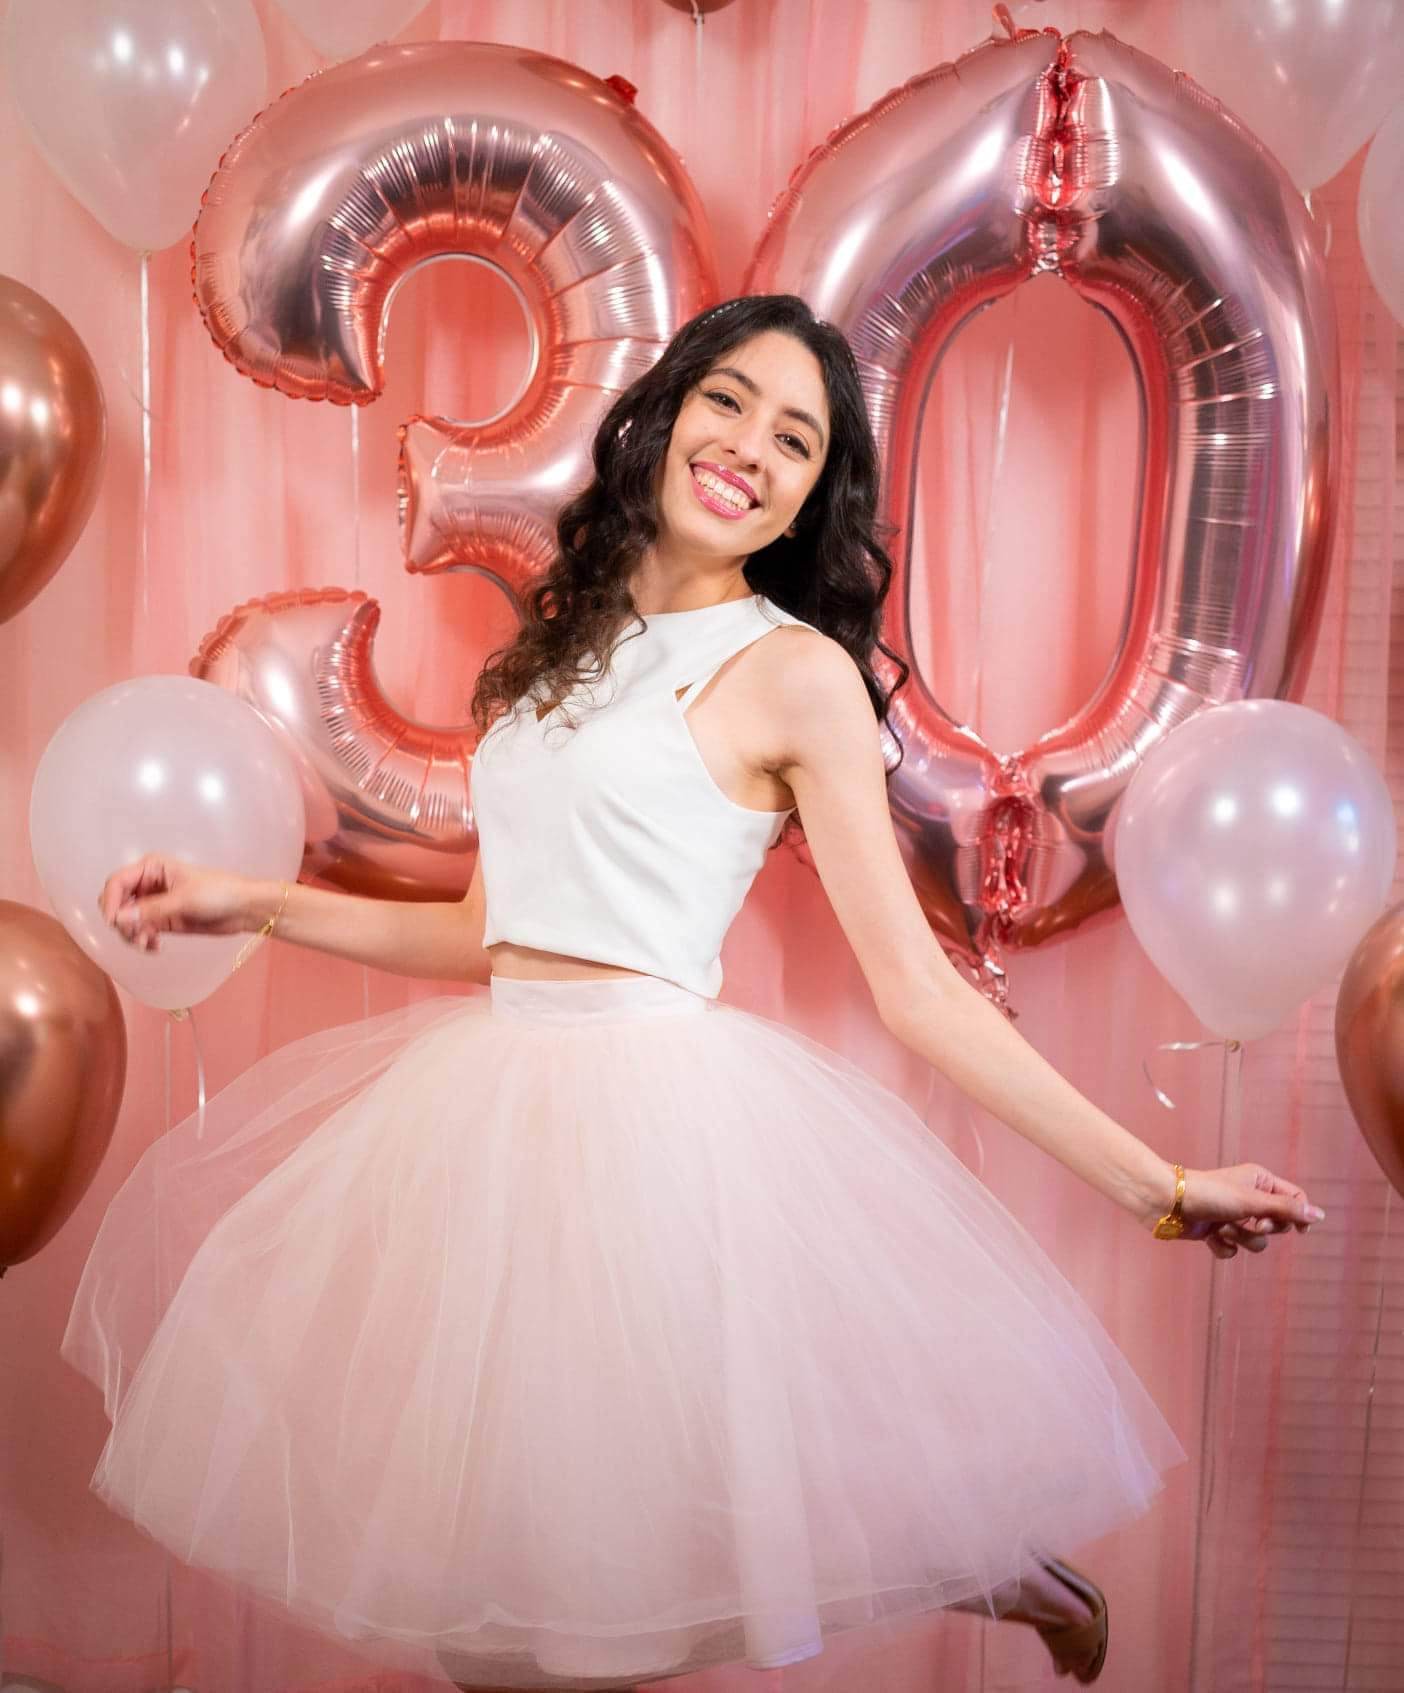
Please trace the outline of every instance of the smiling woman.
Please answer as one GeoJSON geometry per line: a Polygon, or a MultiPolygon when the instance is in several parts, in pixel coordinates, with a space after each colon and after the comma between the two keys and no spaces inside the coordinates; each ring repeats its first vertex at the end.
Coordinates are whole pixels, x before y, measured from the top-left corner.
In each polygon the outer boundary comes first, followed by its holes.
{"type": "Polygon", "coordinates": [[[1226,1228],[1251,1252],[1307,1218],[1305,1194],[1257,1166],[1188,1172],[1172,1167],[1066,1083],[944,959],[919,908],[891,826],[877,723],[887,705],[870,669],[890,566],[875,533],[876,459],[851,352],[793,296],[756,296],[694,319],[611,408],[594,443],[595,481],[560,514],[558,555],[512,644],[484,669],[474,709],[497,708],[471,769],[481,855],[466,902],[409,906],[146,863],[111,878],[103,910],[138,936],[231,922],[335,953],[410,972],[486,979],[487,995],[448,996],[291,1042],[160,1139],[117,1194],[84,1270],[63,1351],[104,1387],[113,1430],[92,1485],[186,1560],[229,1572],[388,1661],[420,1651],[465,1688],[629,1687],[735,1660],[763,1670],[815,1656],[834,1632],[956,1604],[1034,1623],[1061,1669],[1093,1681],[1106,1655],[1107,1607],[1097,1587],[1054,1556],[1144,1512],[1185,1450],[1097,1319],[1028,1233],[901,1099],[833,1049],[720,1000],[722,942],[769,850],[798,808],[820,880],[890,1031],[1149,1230],[1164,1212],[1187,1240],[1226,1228]]]}
{"type": "Polygon", "coordinates": [[[879,537],[877,459],[855,362],[847,342],[794,295],[768,295],[726,301],[693,319],[607,413],[595,438],[595,480],[559,513],[557,559],[525,602],[523,626],[509,647],[489,655],[473,691],[472,714],[479,729],[540,685],[547,700],[562,701],[591,676],[598,676],[635,615],[703,605],[757,591],[824,631],[845,649],[861,676],[876,719],[907,675],[907,666],[881,640],[881,604],[892,569],[879,537]],[[885,689],[871,664],[877,651],[885,654],[898,681],[885,689]]]}

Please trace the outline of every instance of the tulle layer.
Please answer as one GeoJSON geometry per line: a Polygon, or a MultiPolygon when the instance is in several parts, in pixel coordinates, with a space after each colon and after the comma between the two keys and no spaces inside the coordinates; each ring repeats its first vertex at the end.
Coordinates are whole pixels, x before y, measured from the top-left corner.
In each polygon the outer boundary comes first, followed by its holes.
{"type": "Polygon", "coordinates": [[[1184,1450],[1097,1319],[1023,1228],[898,1098],[842,1056],[782,1025],[653,978],[531,983],[495,978],[489,992],[441,998],[306,1037],[270,1054],[150,1148],[117,1194],[91,1250],[62,1345],[65,1357],[101,1387],[113,1427],[91,1483],[102,1499],[188,1562],[218,1569],[388,1662],[438,1667],[463,1686],[607,1685],[739,1659],[763,1668],[813,1655],[830,1631],[993,1594],[1042,1549],[1064,1553],[1142,1513],[1184,1450]]]}

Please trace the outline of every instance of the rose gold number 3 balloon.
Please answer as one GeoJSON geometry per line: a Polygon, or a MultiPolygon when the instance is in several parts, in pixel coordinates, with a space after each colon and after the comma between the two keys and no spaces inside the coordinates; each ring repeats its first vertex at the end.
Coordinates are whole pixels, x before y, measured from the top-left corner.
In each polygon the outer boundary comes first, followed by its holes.
{"type": "Polygon", "coordinates": [[[1036,946],[1116,903],[1105,847],[1108,818],[1143,753],[1210,702],[1295,694],[1303,684],[1320,612],[1335,509],[1339,454],[1333,316],[1313,224],[1282,168],[1196,84],[1105,34],[1033,32],[988,44],[897,89],[815,151],[776,206],[747,282],[751,291],[793,290],[844,331],[857,352],[884,461],[886,518],[898,527],[888,640],[913,667],[915,686],[900,691],[892,714],[906,756],[889,789],[905,857],[932,926],[955,950],[993,965],[1000,944],[1036,946]],[[1097,695],[1071,721],[1006,759],[945,714],[918,672],[910,630],[910,516],[923,397],[945,349],[965,319],[1037,272],[1055,272],[1115,322],[1131,354],[1143,398],[1143,463],[1131,592],[1119,653],[1097,695]]]}
{"type": "MultiPolygon", "coordinates": [[[[295,397],[364,405],[382,392],[385,323],[395,287],[412,268],[443,255],[469,256],[495,267],[519,296],[532,331],[535,362],[522,396],[506,414],[478,428],[416,417],[402,428],[401,503],[408,569],[478,568],[516,596],[549,559],[560,503],[589,477],[592,434],[611,398],[653,362],[677,328],[715,297],[715,269],[706,217],[679,159],[631,105],[631,92],[546,55],[494,44],[447,42],[381,48],[309,78],[256,118],[228,149],[207,191],[192,241],[194,296],[215,341],[243,375],[295,397]]],[[[432,729],[399,715],[373,680],[374,603],[331,590],[328,595],[274,595],[225,619],[190,668],[239,692],[295,743],[307,786],[307,816],[319,819],[306,864],[344,887],[434,898],[466,886],[471,827],[466,790],[472,733],[464,727],[432,729]],[[356,637],[340,645],[337,687],[315,673],[328,654],[312,637],[343,626],[356,637]]]]}

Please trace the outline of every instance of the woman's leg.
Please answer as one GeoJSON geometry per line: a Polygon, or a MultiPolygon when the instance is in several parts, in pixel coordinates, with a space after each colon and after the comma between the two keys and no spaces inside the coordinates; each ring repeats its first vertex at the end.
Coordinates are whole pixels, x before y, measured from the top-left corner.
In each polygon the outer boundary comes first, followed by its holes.
{"type": "MultiPolygon", "coordinates": [[[[1058,1623],[1078,1623],[1090,1620],[1092,1613],[1090,1606],[1041,1564],[1036,1564],[1019,1580],[1011,1581],[994,1590],[993,1601],[998,1617],[1017,1607],[1022,1618],[1058,1623]]],[[[989,1608],[981,1597],[952,1604],[947,1608],[989,1615],[989,1608]]]]}
{"type": "MultiPolygon", "coordinates": [[[[1071,1674],[1086,1685],[1099,1679],[1106,1660],[1108,1636],[1106,1601],[1094,1582],[1071,1567],[1054,1558],[1048,1568],[1041,1561],[1027,1571],[1021,1581],[1011,1581],[996,1589],[992,1597],[996,1616],[1030,1625],[1038,1632],[1053,1661],[1058,1675],[1071,1674]]],[[[977,1598],[950,1607],[989,1615],[989,1608],[977,1598]]]]}

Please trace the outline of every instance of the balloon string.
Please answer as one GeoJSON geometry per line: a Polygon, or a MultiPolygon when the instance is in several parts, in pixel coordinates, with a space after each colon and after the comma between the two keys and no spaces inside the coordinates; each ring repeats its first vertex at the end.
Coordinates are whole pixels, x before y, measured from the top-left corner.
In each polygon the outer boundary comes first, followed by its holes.
{"type": "MultiPolygon", "coordinates": [[[[1159,1043],[1152,1052],[1189,1051],[1222,1046],[1227,1054],[1240,1050],[1242,1043],[1236,1038],[1220,1038],[1192,1041],[1175,1041],[1159,1043]]],[[[1156,1083],[1150,1071],[1150,1058],[1153,1054],[1147,1054],[1142,1060],[1143,1072],[1157,1099],[1167,1109],[1178,1109],[1174,1102],[1156,1083]]]]}
{"type": "Polygon", "coordinates": [[[142,439],[143,459],[140,540],[143,627],[149,625],[150,612],[149,591],[149,512],[152,476],[151,386],[150,322],[149,301],[149,270],[150,252],[143,250],[140,255],[140,315],[142,439]]]}
{"type": "MultiPolygon", "coordinates": [[[[1221,1455],[1230,1475],[1240,1347],[1237,1322],[1241,1277],[1228,1273],[1228,1260],[1216,1258],[1211,1267],[1210,1302],[1211,1322],[1201,1400],[1201,1427],[1204,1453],[1200,1473],[1200,1499],[1195,1531],[1190,1656],[1190,1686],[1194,1693],[1214,1685],[1202,1659],[1212,1656],[1216,1634],[1213,1610],[1218,1591],[1220,1547],[1226,1543],[1225,1496],[1220,1494],[1218,1515],[1211,1516],[1221,1455]],[[1229,1359],[1229,1380],[1220,1382],[1226,1354],[1229,1359]]],[[[1216,1161],[1220,1167],[1237,1161],[1242,1100],[1242,1041],[1230,1039],[1197,1043],[1171,1043],[1187,1049],[1195,1045],[1224,1045],[1224,1059],[1221,1084],[1219,1136],[1216,1161]]]]}
{"type": "Polygon", "coordinates": [[[353,581],[355,588],[361,588],[361,522],[360,499],[360,451],[361,447],[359,422],[360,408],[353,405],[350,409],[351,438],[353,581]]]}
{"type": "Polygon", "coordinates": [[[197,1087],[197,1116],[196,1139],[203,1139],[205,1130],[206,1106],[206,1074],[202,1045],[197,1024],[192,1012],[187,1015],[196,1067],[197,1087]]]}
{"type": "MultiPolygon", "coordinates": [[[[172,1018],[166,1018],[163,1027],[163,1129],[157,1163],[157,1178],[153,1222],[155,1245],[157,1311],[163,1311],[169,1302],[165,1284],[165,1262],[162,1238],[162,1217],[167,1198],[165,1176],[169,1160],[172,1113],[172,1018]]],[[[162,1546],[163,1582],[157,1601],[156,1627],[158,1639],[163,1642],[167,1661],[168,1684],[174,1686],[172,1593],[172,1552],[162,1546]]]]}
{"type": "Polygon", "coordinates": [[[695,110],[703,109],[702,105],[704,66],[703,55],[704,27],[705,20],[696,0],[691,0],[694,29],[696,100],[695,110]]]}
{"type": "Polygon", "coordinates": [[[1311,190],[1303,192],[1303,200],[1309,215],[1322,231],[1323,237],[1322,258],[1329,258],[1331,252],[1333,239],[1333,224],[1329,216],[1319,218],[1312,201],[1311,190]]]}
{"type": "MultiPolygon", "coordinates": [[[[361,442],[359,422],[360,408],[353,405],[351,413],[352,509],[353,558],[354,586],[359,589],[361,585],[361,483],[360,470],[361,442]]],[[[363,1017],[370,1016],[369,966],[364,963],[361,967],[361,990],[363,1017]]]]}
{"type": "MultiPolygon", "coordinates": [[[[1391,1283],[1387,1271],[1381,1270],[1378,1281],[1375,1322],[1368,1380],[1365,1396],[1365,1421],[1355,1528],[1353,1545],[1363,1545],[1364,1513],[1370,1474],[1369,1469],[1373,1429],[1373,1413],[1377,1383],[1386,1289],[1391,1283]]],[[[1393,1188],[1391,1183],[1385,1182],[1385,1205],[1381,1238],[1381,1263],[1388,1263],[1388,1257],[1393,1188]]],[[[1357,1586],[1351,1583],[1348,1597],[1344,1653],[1341,1662],[1350,1665],[1357,1586]]]]}

